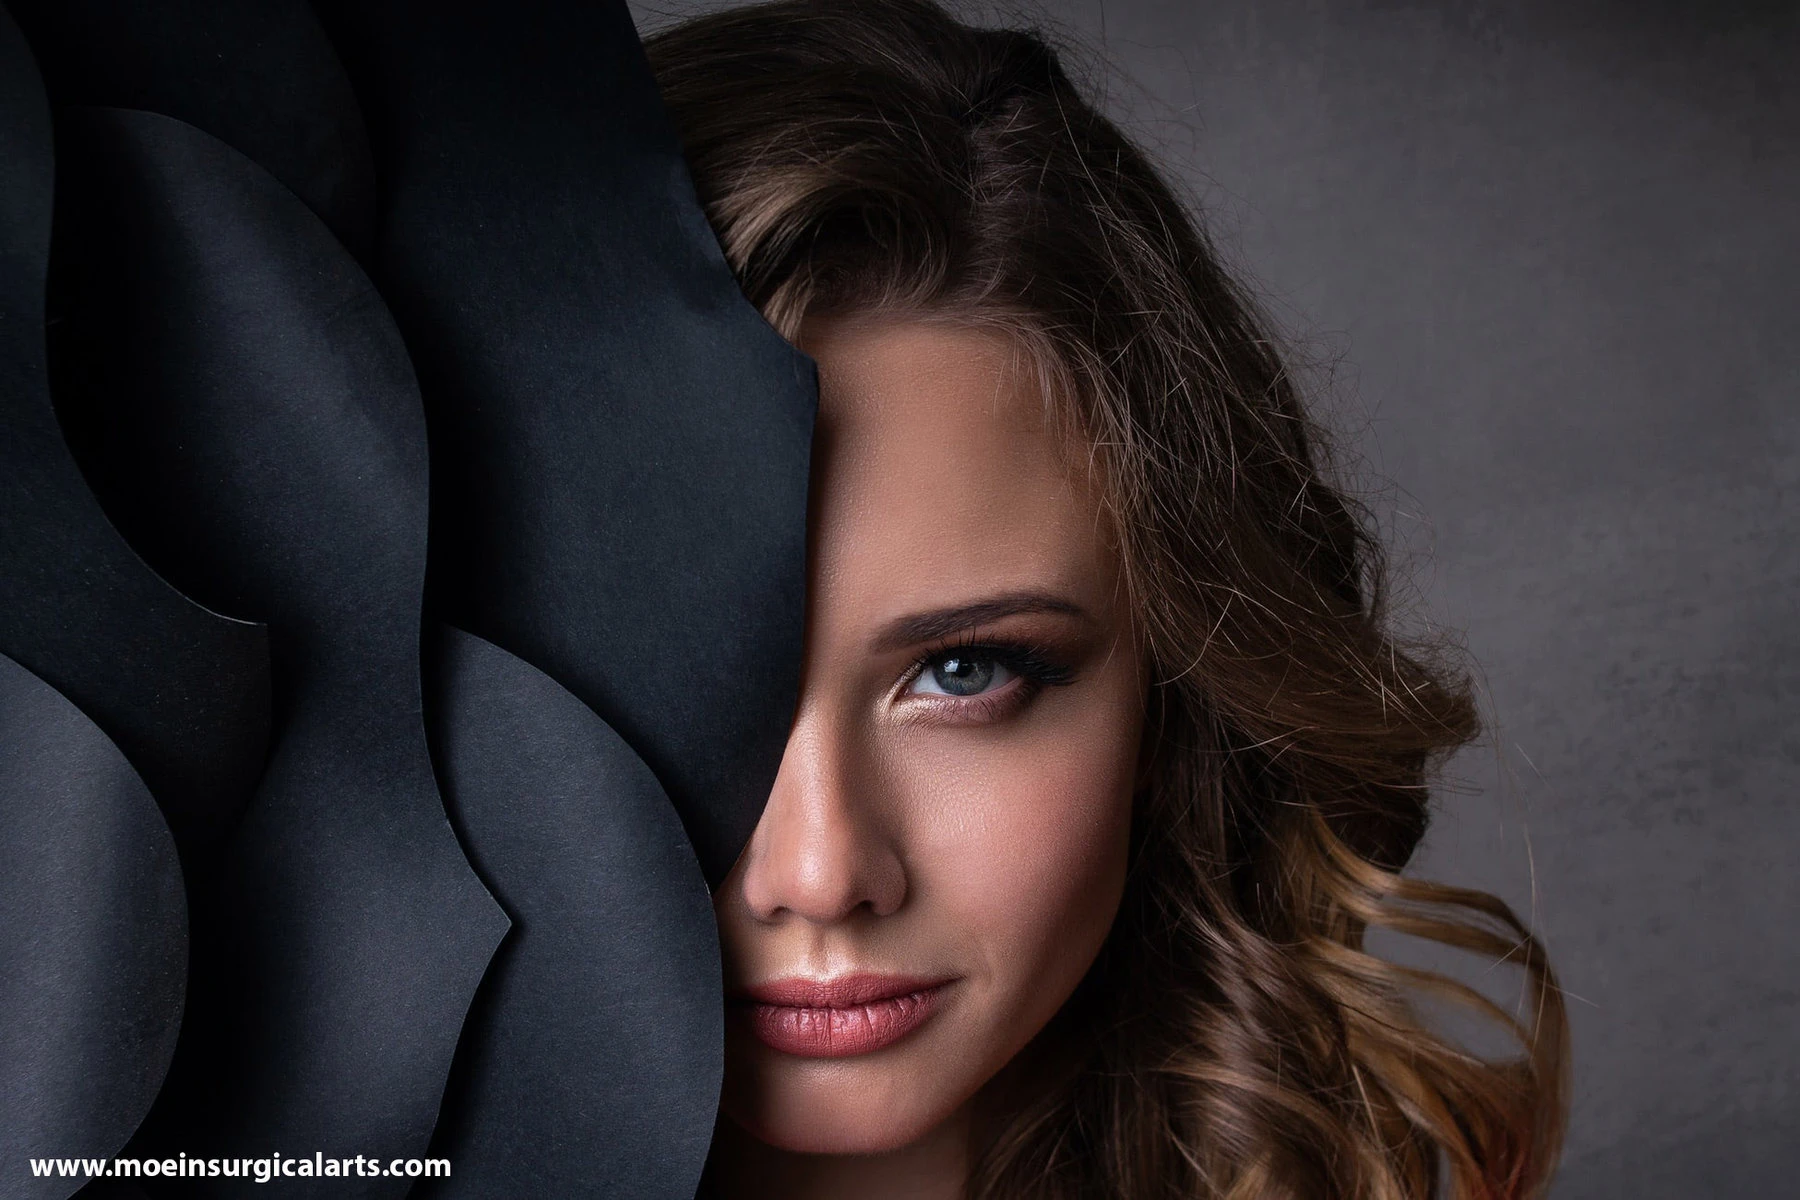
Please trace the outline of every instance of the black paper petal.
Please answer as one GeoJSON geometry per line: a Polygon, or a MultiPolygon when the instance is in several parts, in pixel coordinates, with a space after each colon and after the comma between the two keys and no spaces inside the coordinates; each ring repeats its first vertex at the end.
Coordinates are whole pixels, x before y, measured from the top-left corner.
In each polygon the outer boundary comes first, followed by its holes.
{"type": "Polygon", "coordinates": [[[4,11],[0,11],[0,430],[0,653],[6,653],[71,700],[117,743],[160,803],[177,835],[213,836],[229,822],[249,795],[266,753],[269,721],[268,651],[265,629],[205,611],[155,576],[110,525],[65,444],[45,381],[45,296],[54,173],[49,116],[32,58],[4,11]]]}
{"type": "Polygon", "coordinates": [[[297,195],[355,254],[364,255],[372,245],[375,208],[373,164],[350,82],[305,0],[9,0],[10,8],[36,52],[53,105],[118,107],[156,112],[196,126],[249,157],[297,195]]]}
{"type": "MultiPolygon", "coordinates": [[[[68,325],[92,348],[88,452],[111,509],[167,572],[196,594],[270,623],[279,719],[275,746],[253,802],[225,851],[217,888],[198,906],[194,1004],[155,1133],[169,1153],[421,1157],[428,1145],[463,1016],[507,921],[462,855],[434,785],[421,716],[419,638],[428,492],[424,419],[404,348],[380,299],[349,253],[290,191],[225,143],[180,121],[145,112],[90,108],[65,112],[60,127],[72,186],[57,229],[81,259],[70,266],[68,325]]],[[[207,1194],[393,1196],[407,1190],[404,1177],[190,1183],[207,1194]]]]}
{"type": "Polygon", "coordinates": [[[720,1082],[721,990],[717,936],[705,882],[676,815],[648,767],[590,710],[547,676],[482,639],[446,627],[431,684],[433,741],[450,810],[478,871],[515,921],[472,1010],[433,1150],[453,1163],[451,1179],[414,1191],[431,1197],[607,1197],[619,1200],[685,1200],[693,1195],[711,1138],[720,1082]]]}
{"type": "Polygon", "coordinates": [[[710,883],[723,878],[754,827],[779,764],[796,697],[803,608],[806,485],[815,389],[813,365],[771,330],[739,292],[701,211],[624,3],[515,0],[427,6],[400,0],[335,0],[320,7],[363,101],[383,196],[376,277],[405,335],[424,390],[433,453],[431,599],[438,614],[537,666],[582,699],[652,767],[677,809],[710,883]]]}
{"type": "Polygon", "coordinates": [[[0,1194],[35,1200],[60,1200],[76,1191],[83,1180],[31,1174],[28,1158],[108,1158],[122,1147],[151,1105],[174,1050],[182,1011],[187,953],[186,907],[174,841],[147,789],[116,746],[67,699],[9,658],[0,654],[0,914],[0,1127],[0,1194]]]}
{"type": "MultiPolygon", "coordinates": [[[[52,169],[44,98],[24,44],[0,17],[0,647],[87,713],[137,768],[177,834],[194,922],[188,1008],[168,1085],[127,1153],[419,1157],[433,1144],[457,1164],[441,1195],[690,1196],[711,1134],[721,1066],[719,959],[705,884],[720,881],[754,826],[780,759],[798,683],[813,366],[771,331],[738,292],[697,203],[623,3],[327,0],[329,46],[301,0],[7,0],[19,8],[58,103],[56,239],[48,275],[51,402],[45,387],[45,264],[52,169]],[[451,833],[425,748],[418,656],[421,598],[473,634],[446,633],[432,735],[470,852],[521,923],[481,983],[507,924],[451,833]],[[191,597],[270,629],[216,617],[162,582],[144,560],[191,597]]],[[[152,1183],[151,1194],[399,1196],[409,1179],[152,1183]]]]}

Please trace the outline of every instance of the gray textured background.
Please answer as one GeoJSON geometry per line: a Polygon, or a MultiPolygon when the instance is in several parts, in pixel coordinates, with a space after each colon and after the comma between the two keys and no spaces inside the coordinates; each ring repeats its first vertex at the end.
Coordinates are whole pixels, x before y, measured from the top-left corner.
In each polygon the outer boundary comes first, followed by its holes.
{"type": "MultiPolygon", "coordinates": [[[[1256,0],[1050,0],[1024,19],[1061,26],[1111,65],[1095,74],[1112,107],[1194,191],[1217,238],[1313,356],[1331,365],[1330,413],[1364,463],[1425,619],[1461,630],[1486,673],[1496,737],[1452,764],[1465,788],[1445,795],[1419,871],[1495,890],[1536,921],[1569,992],[1576,1051],[1575,1111],[1556,1200],[1800,1197],[1800,946],[1795,862],[1800,842],[1800,84],[1800,4],[1256,0]]],[[[698,5],[636,4],[641,28],[698,5]]]]}

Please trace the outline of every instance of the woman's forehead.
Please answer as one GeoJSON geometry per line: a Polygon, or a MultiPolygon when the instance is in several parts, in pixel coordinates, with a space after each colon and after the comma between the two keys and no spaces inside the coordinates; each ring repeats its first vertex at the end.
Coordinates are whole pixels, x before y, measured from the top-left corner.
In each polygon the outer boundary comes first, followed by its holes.
{"type": "Polygon", "coordinates": [[[1064,450],[1059,409],[1047,394],[1041,370],[1018,338],[999,328],[938,317],[902,315],[858,315],[808,322],[801,331],[800,346],[820,364],[819,423],[825,437],[866,450],[877,442],[890,449],[946,443],[953,439],[981,438],[989,442],[989,453],[1004,453],[1019,467],[1035,466],[1038,459],[1054,459],[1064,450]]]}
{"type": "Polygon", "coordinates": [[[815,593],[888,607],[906,597],[920,606],[990,591],[1048,589],[1084,596],[1110,591],[1115,570],[1093,489],[1063,451],[1034,372],[1022,369],[1015,343],[999,332],[935,321],[865,318],[819,327],[802,343],[820,364],[820,414],[814,450],[813,541],[815,593]]]}

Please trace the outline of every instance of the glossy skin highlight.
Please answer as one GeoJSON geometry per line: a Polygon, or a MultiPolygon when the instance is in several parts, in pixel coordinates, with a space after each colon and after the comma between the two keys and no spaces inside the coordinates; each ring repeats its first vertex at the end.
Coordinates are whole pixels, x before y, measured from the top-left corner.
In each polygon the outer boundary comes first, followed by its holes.
{"type": "Polygon", "coordinates": [[[1092,481],[1052,431],[1045,400],[1004,335],[943,320],[871,316],[807,323],[799,343],[820,365],[820,411],[815,435],[807,618],[799,700],[785,755],[763,816],[740,860],[714,896],[729,990],[726,1081],[713,1178],[725,1195],[957,1194],[971,1098],[1053,1017],[1093,962],[1117,912],[1125,878],[1132,797],[1137,784],[1146,682],[1119,586],[1119,565],[1092,481]]]}

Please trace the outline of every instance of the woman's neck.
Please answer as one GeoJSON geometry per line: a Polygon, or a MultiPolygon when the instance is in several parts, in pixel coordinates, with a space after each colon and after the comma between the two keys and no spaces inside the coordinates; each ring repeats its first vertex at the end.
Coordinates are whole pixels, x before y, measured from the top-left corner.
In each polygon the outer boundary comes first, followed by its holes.
{"type": "Polygon", "coordinates": [[[879,1154],[808,1154],[775,1149],[748,1134],[728,1118],[720,1117],[702,1194],[720,1200],[877,1200],[962,1200],[968,1172],[969,1111],[966,1106],[922,1138],[899,1149],[879,1154]]]}

